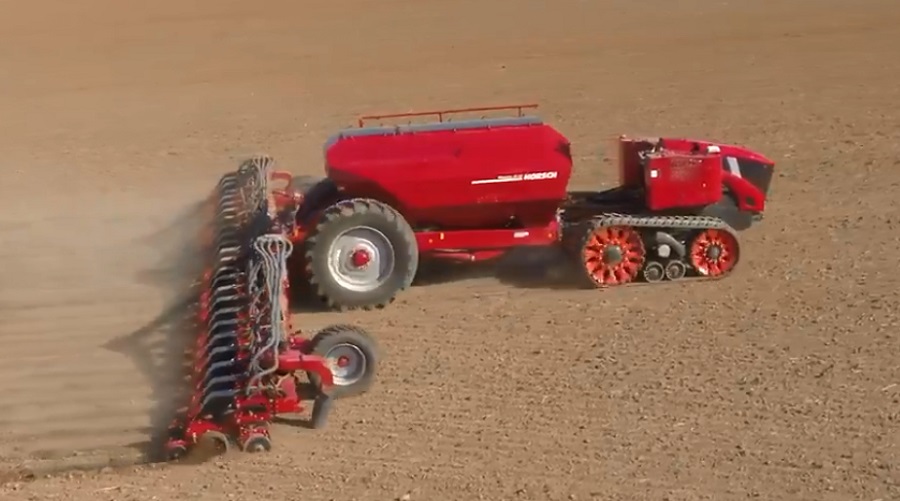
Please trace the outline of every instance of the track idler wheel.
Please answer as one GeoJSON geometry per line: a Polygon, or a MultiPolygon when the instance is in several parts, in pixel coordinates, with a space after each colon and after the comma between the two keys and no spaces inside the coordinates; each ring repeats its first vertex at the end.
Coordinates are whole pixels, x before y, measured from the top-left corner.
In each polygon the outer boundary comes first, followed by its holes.
{"type": "Polygon", "coordinates": [[[690,264],[700,276],[717,277],[722,276],[733,270],[739,259],[739,244],[734,234],[728,231],[717,229],[708,229],[700,232],[692,240],[689,251],[690,264]]]}
{"type": "Polygon", "coordinates": [[[634,281],[639,275],[644,264],[646,253],[644,244],[640,233],[632,227],[626,226],[600,226],[589,229],[586,234],[580,251],[581,263],[587,277],[596,287],[605,287],[625,284],[634,281]]]}
{"type": "Polygon", "coordinates": [[[682,278],[686,275],[687,270],[687,266],[683,262],[674,260],[668,263],[665,267],[665,276],[668,280],[673,281],[678,280],[682,278]]]}

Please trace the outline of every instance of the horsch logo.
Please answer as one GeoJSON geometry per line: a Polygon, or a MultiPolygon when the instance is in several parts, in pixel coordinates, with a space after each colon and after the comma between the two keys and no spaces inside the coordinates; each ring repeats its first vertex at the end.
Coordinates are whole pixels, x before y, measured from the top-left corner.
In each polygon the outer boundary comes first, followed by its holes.
{"type": "Polygon", "coordinates": [[[520,174],[506,175],[497,176],[496,178],[484,179],[480,179],[471,181],[471,185],[517,182],[543,180],[550,180],[558,178],[558,171],[545,171],[543,172],[536,172],[520,174]]]}

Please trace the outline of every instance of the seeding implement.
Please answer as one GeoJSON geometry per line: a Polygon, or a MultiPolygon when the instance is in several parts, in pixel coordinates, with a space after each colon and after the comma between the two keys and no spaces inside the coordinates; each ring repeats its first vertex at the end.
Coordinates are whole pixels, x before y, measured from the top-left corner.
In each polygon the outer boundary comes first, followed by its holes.
{"type": "Polygon", "coordinates": [[[226,449],[236,441],[244,451],[268,451],[271,447],[268,425],[276,414],[303,412],[305,402],[312,402],[311,423],[314,428],[324,425],[333,399],[366,391],[373,380],[378,356],[377,346],[367,333],[353,326],[337,325],[325,328],[309,340],[292,331],[288,306],[287,260],[293,249],[286,226],[275,217],[275,204],[269,188],[271,159],[261,156],[244,163],[238,171],[225,175],[207,205],[213,230],[204,240],[209,266],[199,286],[196,316],[199,334],[193,350],[192,393],[189,404],[170,429],[167,451],[170,459],[181,457],[200,440],[212,441],[216,447],[226,449]]]}
{"type": "Polygon", "coordinates": [[[744,147],[684,139],[618,139],[620,186],[600,192],[567,192],[572,166],[570,143],[560,132],[523,111],[536,105],[524,105],[363,117],[356,128],[341,131],[325,143],[325,178],[294,177],[282,171],[275,176],[288,182],[273,196],[291,240],[302,251],[294,253],[290,266],[303,271],[315,294],[331,307],[342,309],[383,307],[412,282],[421,259],[476,261],[498,258],[514,247],[562,245],[581,271],[585,285],[595,287],[617,286],[638,281],[657,282],[687,278],[721,278],[733,271],[741,255],[737,232],[749,228],[763,213],[775,163],[744,147]],[[364,121],[429,116],[438,118],[433,123],[367,127],[364,121]],[[457,121],[445,120],[457,113],[515,111],[507,117],[457,121]]]}

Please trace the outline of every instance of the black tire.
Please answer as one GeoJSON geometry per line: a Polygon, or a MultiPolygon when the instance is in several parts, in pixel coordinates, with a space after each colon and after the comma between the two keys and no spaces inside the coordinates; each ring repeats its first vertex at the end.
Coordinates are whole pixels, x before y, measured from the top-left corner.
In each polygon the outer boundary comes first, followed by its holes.
{"type": "Polygon", "coordinates": [[[324,210],[316,226],[307,238],[305,244],[305,253],[307,277],[313,291],[329,308],[342,310],[383,308],[394,301],[397,293],[409,287],[416,274],[419,260],[418,249],[413,230],[398,212],[384,203],[369,199],[350,199],[338,202],[324,210]],[[342,285],[329,266],[329,256],[332,246],[340,235],[352,229],[364,229],[382,235],[391,248],[390,252],[394,267],[374,288],[366,290],[353,290],[342,285]]]}
{"type": "Polygon", "coordinates": [[[304,195],[314,186],[326,178],[320,176],[302,175],[293,176],[291,180],[291,189],[295,192],[304,195]]]}
{"type": "MultiPolygon", "coordinates": [[[[362,356],[361,360],[364,364],[355,375],[353,379],[345,383],[341,383],[336,379],[334,386],[325,392],[322,391],[320,378],[314,373],[307,374],[310,381],[320,393],[326,394],[332,398],[341,398],[363,394],[369,390],[374,382],[381,355],[377,342],[364,329],[351,325],[339,324],[327,327],[316,334],[310,341],[308,353],[320,356],[326,359],[337,355],[331,351],[337,348],[356,352],[356,356],[362,356]]],[[[335,364],[337,360],[329,360],[330,364],[335,364]]]]}
{"type": "Polygon", "coordinates": [[[330,179],[319,176],[300,175],[292,177],[291,186],[292,191],[304,197],[302,204],[296,216],[299,221],[304,221],[319,208],[332,201],[338,194],[338,188],[330,179]]]}

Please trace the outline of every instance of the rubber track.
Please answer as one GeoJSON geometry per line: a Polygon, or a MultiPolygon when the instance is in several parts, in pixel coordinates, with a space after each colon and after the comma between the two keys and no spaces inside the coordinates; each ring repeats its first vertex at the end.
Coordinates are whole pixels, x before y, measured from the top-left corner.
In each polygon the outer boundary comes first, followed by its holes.
{"type": "MultiPolygon", "coordinates": [[[[719,218],[708,216],[645,216],[610,213],[595,217],[588,222],[591,228],[626,226],[637,228],[670,229],[677,230],[702,230],[715,229],[730,233],[734,237],[740,249],[740,242],[737,232],[729,225],[719,218]]],[[[642,281],[635,281],[620,285],[605,288],[612,288],[640,286],[656,286],[668,284],[674,285],[684,283],[699,281],[716,281],[731,276],[737,264],[726,273],[715,277],[705,276],[687,276],[676,281],[662,280],[664,281],[650,283],[642,281]]],[[[692,269],[691,263],[686,263],[688,267],[692,269]]],[[[689,241],[686,247],[690,247],[689,241]]]]}

